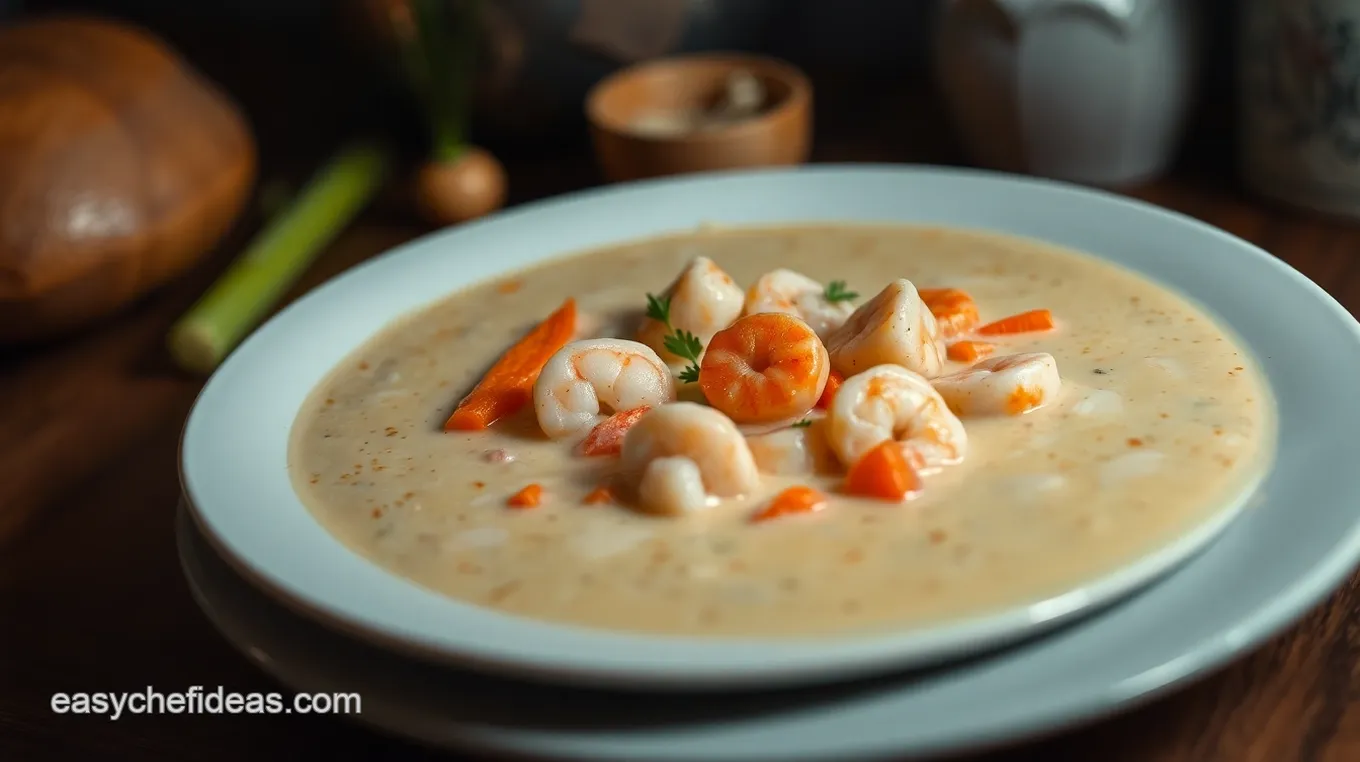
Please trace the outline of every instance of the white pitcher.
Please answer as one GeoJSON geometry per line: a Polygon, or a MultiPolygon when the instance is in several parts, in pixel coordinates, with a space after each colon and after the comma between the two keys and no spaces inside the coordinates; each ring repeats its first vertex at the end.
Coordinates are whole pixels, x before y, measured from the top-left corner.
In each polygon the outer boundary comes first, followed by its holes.
{"type": "Polygon", "coordinates": [[[1103,186],[1121,186],[1142,182],[1160,173],[1174,156],[1183,132],[1195,73],[1194,0],[946,0],[939,17],[935,49],[936,72],[955,124],[972,161],[982,166],[1103,186]]]}

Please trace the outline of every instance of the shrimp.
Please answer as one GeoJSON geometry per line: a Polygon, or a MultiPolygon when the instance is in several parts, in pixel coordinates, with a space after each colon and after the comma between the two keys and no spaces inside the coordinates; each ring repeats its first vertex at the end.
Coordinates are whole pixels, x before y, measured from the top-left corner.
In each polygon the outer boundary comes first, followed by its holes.
{"type": "Polygon", "coordinates": [[[586,432],[605,419],[604,409],[619,412],[645,406],[655,407],[674,400],[677,394],[674,379],[670,370],[655,352],[641,343],[620,339],[591,339],[568,343],[555,353],[543,367],[534,385],[533,398],[539,426],[551,438],[558,439],[586,432]]]}
{"type": "Polygon", "coordinates": [[[1018,415],[1034,410],[1057,398],[1062,386],[1055,359],[1048,353],[1025,353],[995,357],[979,362],[965,370],[935,379],[932,384],[954,413],[965,416],[984,415],[1018,415]]]}
{"type": "Polygon", "coordinates": [[[803,475],[835,472],[839,464],[836,456],[829,447],[826,436],[826,419],[810,420],[806,426],[787,427],[759,434],[747,434],[746,440],[759,470],[763,473],[782,475],[803,475]]]}
{"type": "Polygon", "coordinates": [[[776,269],[760,277],[747,291],[744,314],[749,315],[760,313],[780,313],[793,315],[805,321],[815,332],[819,338],[825,339],[831,332],[844,324],[854,310],[854,306],[846,302],[832,302],[825,299],[825,285],[800,273],[786,269],[776,269]]]}
{"type": "Polygon", "coordinates": [[[741,318],[712,337],[700,366],[698,382],[708,402],[738,423],[763,423],[790,419],[807,413],[817,402],[825,388],[830,371],[830,363],[826,349],[811,327],[799,318],[783,313],[759,313],[741,318]]]}
{"type": "Polygon", "coordinates": [[[873,367],[886,364],[897,365],[929,378],[938,375],[942,369],[945,350],[935,318],[924,304],[912,283],[905,279],[898,279],[856,310],[842,327],[828,335],[826,342],[833,368],[847,378],[873,367]]]}
{"type": "Polygon", "coordinates": [[[623,441],[620,464],[624,481],[633,487],[639,507],[648,512],[671,515],[691,512],[708,506],[711,498],[736,497],[750,493],[760,486],[760,476],[750,449],[734,422],[715,409],[691,402],[677,402],[656,408],[642,417],[628,432],[623,441]]]}
{"type": "MultiPolygon", "coordinates": [[[[705,346],[715,333],[728,326],[740,316],[744,302],[744,294],[729,275],[708,258],[700,256],[692,260],[677,278],[662,294],[662,300],[668,299],[670,328],[676,331],[686,331],[695,335],[705,346]]],[[[638,340],[652,348],[669,364],[683,365],[686,361],[665,348],[664,339],[671,332],[664,323],[649,317],[645,319],[637,334],[638,340]]]]}
{"type": "Polygon", "coordinates": [[[962,424],[950,410],[941,396],[924,377],[901,366],[881,365],[848,378],[838,392],[828,411],[827,441],[845,466],[851,466],[873,448],[888,440],[897,440],[914,469],[924,475],[961,461],[967,451],[967,436],[962,424]]]}

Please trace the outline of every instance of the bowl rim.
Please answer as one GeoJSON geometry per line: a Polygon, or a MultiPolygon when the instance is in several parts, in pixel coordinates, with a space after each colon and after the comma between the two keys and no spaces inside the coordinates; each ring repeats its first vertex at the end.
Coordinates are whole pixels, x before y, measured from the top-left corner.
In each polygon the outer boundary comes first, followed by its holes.
{"type": "Polygon", "coordinates": [[[793,63],[778,57],[735,51],[703,51],[641,61],[613,72],[594,84],[588,91],[584,100],[584,111],[591,128],[644,144],[660,145],[671,144],[711,145],[745,137],[749,133],[763,131],[776,121],[810,113],[813,91],[811,80],[805,72],[793,63]],[[743,69],[742,64],[759,67],[762,73],[776,78],[789,87],[789,93],[771,108],[718,129],[674,135],[656,135],[630,129],[628,125],[610,114],[601,104],[609,92],[632,79],[669,69],[681,69],[706,62],[728,64],[732,71],[743,69]]]}
{"type": "MultiPolygon", "coordinates": [[[[539,201],[411,241],[331,279],[280,312],[241,345],[205,385],[187,419],[181,442],[181,480],[192,515],[225,559],[278,600],[330,626],[422,658],[584,682],[675,688],[781,682],[935,660],[944,653],[937,638],[927,654],[902,646],[903,634],[840,639],[828,643],[702,640],[607,633],[507,617],[457,603],[392,576],[345,548],[309,516],[284,473],[269,476],[231,462],[235,451],[212,431],[244,416],[218,408],[224,396],[273,392],[272,371],[307,362],[304,396],[372,333],[456,290],[431,281],[429,270],[443,268],[461,287],[589,248],[688,229],[705,222],[747,226],[815,223],[952,225],[1039,238],[1033,231],[1057,224],[1066,238],[1056,242],[1136,271],[1174,290],[1185,278],[1213,285],[1212,298],[1235,308],[1242,321],[1263,319],[1258,303],[1238,304],[1235,290],[1223,290],[1214,260],[1229,260],[1237,274],[1286,287],[1344,342],[1360,347],[1360,325],[1335,299],[1296,270],[1252,244],[1193,218],[1138,200],[1060,182],[975,170],[899,165],[822,165],[814,167],[746,170],[618,184],[539,201]],[[402,600],[354,597],[354,591],[337,591],[329,572],[321,583],[299,562],[291,538],[280,538],[272,525],[253,525],[232,509],[260,511],[239,488],[265,476],[286,485],[285,507],[305,517],[310,552],[402,600]],[[423,284],[430,298],[378,293],[358,310],[379,313],[361,334],[341,337],[318,316],[344,306],[347,319],[354,313],[351,295],[369,281],[423,284]],[[546,239],[495,258],[449,258],[445,249],[508,236],[546,239]],[[535,640],[528,654],[523,642],[469,640],[449,624],[469,617],[483,625],[491,619],[535,640]],[[1122,218],[1148,241],[1133,242],[1106,227],[1107,217],[1122,218]],[[592,207],[605,231],[572,229],[592,207]],[[319,354],[336,360],[322,363],[314,346],[338,342],[345,346],[319,354]],[[917,195],[924,212],[885,192],[917,195]],[[827,208],[838,210],[811,220],[800,207],[827,208]],[[828,187],[857,189],[853,199],[827,193],[828,187]],[[957,222],[956,215],[971,219],[985,210],[988,221],[957,222]],[[271,342],[297,352],[269,355],[271,342]],[[1102,245],[1079,247],[1070,239],[1099,240],[1102,245]],[[559,225],[550,231],[532,224],[536,218],[559,225]],[[969,205],[946,203],[948,198],[968,198],[969,205]],[[1141,257],[1143,268],[1119,257],[1141,257]],[[695,209],[678,210],[678,197],[695,209]],[[602,238],[577,245],[580,236],[602,238]],[[1112,257],[1100,248],[1127,253],[1112,257]],[[1198,258],[1178,256],[1191,249],[1198,258]]],[[[1049,601],[1006,616],[1009,635],[1032,634],[1098,602],[1087,589],[1078,607],[1049,601]]],[[[956,628],[944,640],[961,653],[1006,640],[992,625],[956,628]]],[[[1296,344],[1294,329],[1272,327],[1265,338],[1243,337],[1242,345],[1262,359],[1257,344],[1269,340],[1276,349],[1296,344]]],[[[1261,365],[1273,390],[1277,379],[1293,380],[1282,356],[1261,365]]],[[[285,441],[298,409],[294,405],[268,422],[285,441]]],[[[1231,331],[1237,327],[1209,304],[1202,306],[1231,331]]],[[[1132,590],[1128,578],[1106,591],[1111,595],[1132,590]]]]}

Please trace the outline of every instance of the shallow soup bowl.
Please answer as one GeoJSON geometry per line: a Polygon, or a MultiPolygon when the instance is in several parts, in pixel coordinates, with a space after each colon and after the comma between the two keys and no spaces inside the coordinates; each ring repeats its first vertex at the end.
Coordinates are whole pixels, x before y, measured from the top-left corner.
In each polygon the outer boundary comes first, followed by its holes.
{"type": "MultiPolygon", "coordinates": [[[[1360,424],[1360,409],[1344,404],[1344,379],[1360,375],[1360,331],[1345,310],[1307,279],[1266,253],[1215,228],[1149,205],[1064,184],[981,172],[927,168],[824,167],[730,173],[627,184],[533,204],[411,242],[338,276],[289,306],[249,338],[208,382],[185,424],[180,471],[189,512],[213,546],[246,579],[290,607],[342,632],[422,658],[540,678],[606,685],[675,689],[768,686],[931,664],[1027,637],[1154,582],[1211,544],[1249,504],[1250,489],[1193,531],[1113,573],[1041,600],[933,626],[834,638],[787,639],[666,637],[595,630],[530,620],[459,602],[415,585],[350,551],[322,527],[297,497],[288,476],[289,429],[312,390],[356,348],[389,324],[466,286],[583,250],[713,224],[730,226],[826,223],[925,224],[1006,233],[1076,249],[1136,271],[1185,296],[1219,319],[1258,360],[1278,401],[1278,452],[1266,492],[1271,498],[1251,510],[1269,514],[1283,505],[1314,513],[1331,545],[1309,549],[1327,569],[1300,594],[1312,601],[1336,581],[1359,547],[1354,516],[1344,512],[1360,494],[1348,474],[1347,438],[1360,424]],[[1337,374],[1298,373],[1313,361],[1310,346],[1331,346],[1337,374]]],[[[1279,516],[1285,527],[1307,516],[1279,516]]]]}

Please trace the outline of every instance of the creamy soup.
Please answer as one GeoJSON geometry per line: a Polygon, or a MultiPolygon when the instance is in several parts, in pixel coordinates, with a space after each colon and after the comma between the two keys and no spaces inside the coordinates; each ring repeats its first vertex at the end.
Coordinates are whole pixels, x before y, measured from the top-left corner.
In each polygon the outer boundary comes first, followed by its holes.
{"type": "MultiPolygon", "coordinates": [[[[572,256],[467,289],[382,331],[334,370],[304,406],[293,428],[289,465],[297,491],[320,523],[356,553],[409,580],[457,599],[527,617],[608,629],[672,634],[798,636],[929,624],[1033,601],[1115,570],[1184,534],[1251,491],[1274,455],[1274,408],[1259,368],[1238,343],[1202,311],[1154,283],[1085,255],[1017,238],[949,229],[838,226],[701,231],[572,256]],[[859,295],[843,303],[861,307],[895,279],[906,278],[921,289],[955,287],[971,295],[984,322],[1045,307],[1057,321],[1055,329],[986,337],[997,355],[1046,352],[1056,361],[1062,390],[1023,415],[961,415],[967,456],[926,474],[912,499],[898,502],[846,496],[844,466],[823,464],[821,473],[764,474],[750,494],[708,500],[704,510],[664,516],[635,509],[622,486],[614,503],[586,503],[585,496],[619,476],[619,456],[581,457],[570,440],[546,438],[531,404],[483,431],[443,431],[451,411],[502,353],[569,296],[578,302],[578,337],[636,337],[648,293],[660,294],[696,256],[711,258],[741,289],[781,267],[859,295]],[[751,520],[781,489],[812,486],[830,498],[817,512],[757,522],[751,520]],[[542,489],[538,507],[512,509],[506,501],[531,484],[542,489]]],[[[970,363],[945,360],[938,376],[962,371],[970,363]]],[[[694,385],[681,385],[680,399],[703,399],[694,385]]]]}

